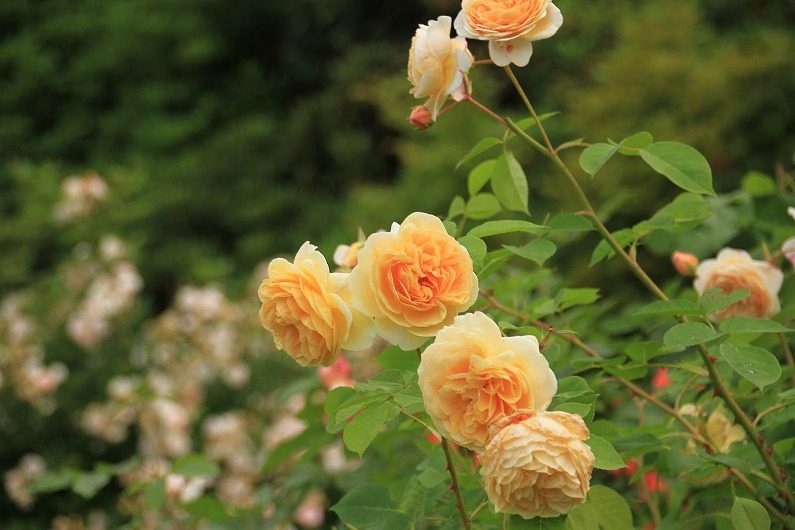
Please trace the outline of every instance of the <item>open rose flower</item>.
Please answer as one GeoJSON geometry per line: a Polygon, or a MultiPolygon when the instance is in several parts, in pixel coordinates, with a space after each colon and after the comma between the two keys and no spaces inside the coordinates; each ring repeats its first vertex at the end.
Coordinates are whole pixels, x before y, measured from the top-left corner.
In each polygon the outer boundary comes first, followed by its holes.
{"type": "Polygon", "coordinates": [[[584,441],[589,438],[589,430],[580,416],[562,412],[521,412],[495,425],[496,433],[481,456],[481,473],[488,498],[494,505],[497,512],[517,514],[526,519],[538,517],[554,517],[566,513],[575,506],[585,501],[590,484],[595,458],[590,448],[584,441]]]}
{"type": "Polygon", "coordinates": [[[466,40],[461,37],[451,38],[451,17],[442,16],[435,20],[429,21],[427,25],[420,24],[412,40],[408,62],[408,78],[413,87],[409,92],[419,99],[428,98],[425,106],[431,114],[431,118],[435,121],[448,96],[457,101],[463,100],[467,92],[465,75],[475,60],[468,50],[466,40]]]}
{"type": "Polygon", "coordinates": [[[330,273],[327,261],[309,242],[302,244],[293,263],[281,258],[273,259],[268,268],[268,276],[259,287],[258,294],[262,304],[259,314],[262,325],[273,334],[276,346],[286,352],[301,365],[331,365],[337,358],[342,348],[355,350],[367,348],[372,341],[372,326],[370,320],[351,307],[348,288],[349,273],[330,273]]]}
{"type": "Polygon", "coordinates": [[[778,295],[783,279],[783,274],[779,269],[765,261],[753,260],[747,252],[728,248],[720,251],[716,259],[705,260],[697,267],[694,287],[701,296],[707,289],[716,288],[726,294],[740,290],[747,290],[751,293],[744,299],[731,305],[724,310],[711,315],[712,320],[723,320],[730,317],[745,317],[768,318],[779,312],[780,306],[778,295]]]}
{"type": "Polygon", "coordinates": [[[436,216],[417,212],[408,216],[401,225],[393,224],[391,231],[374,233],[368,237],[358,256],[358,264],[350,274],[350,290],[354,304],[362,313],[375,319],[376,332],[386,340],[406,350],[416,349],[445,326],[451,323],[457,314],[467,309],[476,301],[478,293],[478,280],[473,271],[473,263],[466,249],[448,234],[443,224],[436,216]]]}
{"type": "Polygon", "coordinates": [[[557,389],[557,381],[544,356],[540,353],[537,339],[531,336],[503,337],[496,323],[482,312],[458,316],[453,324],[440,331],[434,342],[423,353],[418,370],[419,384],[427,411],[442,434],[460,445],[476,451],[482,450],[489,441],[489,426],[521,409],[541,411],[547,408],[557,389]]]}
{"type": "Polygon", "coordinates": [[[489,41],[489,51],[492,61],[498,66],[506,66],[512,63],[518,66],[527,66],[533,51],[532,42],[552,37],[562,25],[563,17],[559,9],[549,0],[463,0],[461,9],[455,21],[455,28],[459,36],[475,39],[489,41]]]}

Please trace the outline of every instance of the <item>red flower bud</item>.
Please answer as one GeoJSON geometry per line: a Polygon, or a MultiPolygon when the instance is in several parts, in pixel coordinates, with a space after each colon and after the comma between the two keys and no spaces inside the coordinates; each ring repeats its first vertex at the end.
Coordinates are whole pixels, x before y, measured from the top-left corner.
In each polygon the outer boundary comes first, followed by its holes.
{"type": "Polygon", "coordinates": [[[698,258],[694,255],[686,252],[677,251],[673,253],[671,258],[674,266],[678,273],[681,275],[689,277],[694,276],[695,271],[699,264],[698,258]]]}
{"type": "Polygon", "coordinates": [[[423,130],[429,128],[434,122],[431,112],[423,104],[412,108],[408,121],[418,130],[423,130]]]}

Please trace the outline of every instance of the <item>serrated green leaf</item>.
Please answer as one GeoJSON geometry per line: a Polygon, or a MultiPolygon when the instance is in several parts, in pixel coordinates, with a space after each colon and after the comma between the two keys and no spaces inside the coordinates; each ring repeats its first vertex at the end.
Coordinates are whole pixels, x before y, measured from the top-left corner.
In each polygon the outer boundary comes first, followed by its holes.
{"type": "Polygon", "coordinates": [[[618,150],[618,146],[604,143],[597,143],[591,145],[581,152],[579,163],[581,167],[586,173],[592,177],[613,157],[618,150]]]}
{"type": "Polygon", "coordinates": [[[777,358],[766,350],[753,346],[743,345],[737,346],[730,343],[723,343],[720,348],[721,357],[741,376],[748,380],[760,389],[776,382],[781,376],[782,370],[777,358]]]}
{"type": "Polygon", "coordinates": [[[599,530],[599,519],[594,505],[586,500],[585,503],[575,506],[568,514],[566,520],[566,530],[599,530]]]}
{"type": "Polygon", "coordinates": [[[594,229],[590,220],[584,216],[566,212],[564,212],[554,216],[549,222],[548,229],[549,227],[550,232],[573,232],[590,231],[594,229]]]}
{"type": "Polygon", "coordinates": [[[495,170],[498,166],[497,159],[491,159],[481,163],[471,170],[468,177],[468,191],[470,195],[475,195],[490,181],[495,172],[495,170]]]}
{"type": "MultiPolygon", "coordinates": [[[[592,267],[605,259],[615,255],[615,251],[610,246],[606,240],[603,240],[598,243],[593,252],[589,263],[589,267],[592,267]]],[[[633,231],[630,229],[621,229],[611,234],[617,242],[623,247],[628,246],[635,238],[633,231]]]]}
{"type": "Polygon", "coordinates": [[[773,195],[777,195],[779,191],[774,179],[772,177],[756,171],[750,171],[743,177],[741,186],[743,190],[753,197],[760,197],[773,195]]]}
{"type": "Polygon", "coordinates": [[[486,237],[511,233],[525,233],[538,234],[544,231],[545,227],[527,221],[511,220],[502,220],[500,221],[487,221],[473,228],[467,235],[481,238],[486,237]]]}
{"type": "Polygon", "coordinates": [[[739,497],[735,497],[731,512],[731,517],[732,525],[735,530],[769,530],[771,525],[771,520],[765,508],[759,503],[750,499],[739,497]]]}
{"type": "Polygon", "coordinates": [[[552,242],[548,240],[538,238],[521,247],[505,245],[503,247],[516,255],[534,262],[541,265],[552,256],[553,256],[557,249],[556,245],[552,242]]]}
{"type": "Polygon", "coordinates": [[[721,337],[721,333],[704,324],[695,322],[687,322],[675,326],[666,331],[663,338],[664,345],[668,351],[680,351],[688,347],[706,343],[721,337]]]}
{"type": "MultiPolygon", "coordinates": [[[[514,123],[520,129],[525,130],[531,129],[538,126],[533,116],[528,118],[524,118],[514,123]]],[[[543,123],[545,121],[562,113],[559,111],[554,111],[539,115],[539,121],[543,123]]]]}
{"type": "Polygon", "coordinates": [[[592,487],[588,494],[589,503],[592,503],[595,508],[601,528],[605,530],[633,530],[633,520],[630,508],[625,498],[614,490],[605,486],[597,484],[592,487]]]}
{"type": "Polygon", "coordinates": [[[600,297],[599,289],[595,288],[565,288],[559,292],[556,298],[558,309],[562,311],[578,305],[588,305],[597,301],[600,297]]]}
{"type": "Polygon", "coordinates": [[[480,193],[470,198],[465,209],[466,214],[470,219],[479,220],[486,219],[492,217],[502,211],[500,203],[495,196],[489,193],[480,193]]]}
{"type": "Polygon", "coordinates": [[[528,195],[529,191],[526,176],[521,166],[514,156],[510,151],[505,151],[503,155],[498,159],[491,181],[491,187],[496,197],[506,210],[522,212],[529,215],[528,200],[528,195]]]}
{"type": "Polygon", "coordinates": [[[373,405],[355,415],[343,430],[343,441],[346,447],[353,452],[361,456],[377,435],[386,421],[393,419],[399,414],[399,410],[395,404],[390,401],[384,401],[373,405]]]}
{"type": "Polygon", "coordinates": [[[336,504],[330,508],[338,515],[343,522],[356,528],[364,529],[405,530],[410,527],[406,513],[398,508],[391,498],[387,489],[383,486],[372,484],[367,484],[356,487],[348,493],[336,504]]]}
{"type": "Polygon", "coordinates": [[[220,473],[220,469],[217,463],[205,455],[199,454],[188,454],[177,459],[174,463],[172,469],[173,473],[189,477],[217,477],[220,473]]]}
{"type": "Polygon", "coordinates": [[[721,322],[719,327],[721,331],[728,334],[735,333],[789,333],[795,331],[775,321],[771,320],[740,317],[732,317],[721,322]]]}
{"type": "Polygon", "coordinates": [[[674,233],[690,230],[701,224],[711,216],[709,205],[703,196],[691,193],[684,193],[675,198],[672,202],[657,211],[651,219],[637,224],[633,227],[634,232],[639,236],[647,234],[657,230],[662,230],[674,233]]]}
{"type": "Polygon", "coordinates": [[[447,219],[454,219],[458,217],[464,213],[466,209],[466,203],[463,197],[459,196],[455,196],[450,205],[447,216],[447,219]]]}
{"type": "Polygon", "coordinates": [[[699,298],[699,304],[704,314],[710,314],[716,312],[723,311],[731,305],[745,299],[749,296],[750,291],[746,289],[735,290],[728,293],[723,293],[720,289],[714,288],[710,288],[703,292],[699,298]]]}
{"type": "Polygon", "coordinates": [[[639,156],[638,150],[651,144],[654,140],[652,135],[645,131],[641,131],[630,136],[624,139],[618,144],[620,154],[627,156],[639,156]]]}
{"type": "Polygon", "coordinates": [[[484,261],[488,250],[484,241],[477,237],[471,235],[467,235],[458,239],[459,243],[465,247],[473,262],[476,272],[483,267],[484,261]]]}
{"type": "Polygon", "coordinates": [[[626,464],[610,442],[603,438],[591,434],[590,438],[586,442],[591,448],[595,457],[595,462],[594,467],[598,469],[607,470],[613,470],[625,468],[626,464]]]}
{"type": "Polygon", "coordinates": [[[667,178],[673,183],[686,191],[702,194],[715,195],[712,183],[712,171],[705,157],[695,149],[685,144],[669,141],[651,143],[640,150],[640,156],[650,167],[667,178]]]}
{"type": "Polygon", "coordinates": [[[476,144],[470,150],[457,164],[455,168],[457,170],[462,166],[466,164],[495,147],[502,144],[502,140],[492,137],[488,137],[481,140],[476,144]]]}

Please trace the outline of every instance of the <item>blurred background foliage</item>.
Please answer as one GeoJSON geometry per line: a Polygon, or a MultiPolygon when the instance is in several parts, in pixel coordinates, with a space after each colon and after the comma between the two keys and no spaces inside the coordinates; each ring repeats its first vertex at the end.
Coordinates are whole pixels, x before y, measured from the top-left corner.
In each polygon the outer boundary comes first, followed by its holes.
{"type": "MultiPolygon", "coordinates": [[[[464,190],[465,175],[453,171],[454,164],[479,137],[500,131],[470,109],[456,109],[428,132],[413,132],[405,121],[411,101],[403,75],[407,49],[415,24],[442,13],[455,14],[456,1],[409,0],[390,4],[388,16],[378,17],[368,2],[311,0],[227,3],[219,0],[185,1],[11,0],[0,4],[0,207],[4,213],[1,291],[24,285],[59,261],[81,235],[53,229],[45,212],[65,174],[92,168],[109,178],[117,206],[102,219],[103,230],[119,232],[139,250],[147,292],[161,309],[179,282],[241,279],[263,257],[292,250],[307,236],[328,252],[337,243],[354,239],[358,225],[371,232],[416,209],[443,213],[453,192],[464,190]]],[[[704,152],[714,166],[719,191],[731,189],[750,168],[773,174],[777,164],[790,165],[795,144],[795,33],[795,10],[790,2],[767,0],[706,0],[684,3],[658,1],[581,3],[560,0],[567,21],[559,37],[540,44],[531,66],[520,73],[539,109],[564,112],[550,126],[559,141],[581,136],[594,140],[648,130],[658,138],[683,140],[704,152]]],[[[593,188],[599,203],[632,189],[624,214],[637,216],[665,202],[664,183],[629,164],[618,165],[593,188]]],[[[503,110],[520,115],[517,99],[495,69],[473,72],[476,95],[503,110]]],[[[535,205],[559,201],[562,190],[544,162],[531,159],[530,174],[535,205]]]]}
{"type": "MultiPolygon", "coordinates": [[[[452,0],[403,0],[377,6],[362,0],[266,0],[4,0],[0,12],[0,297],[38,282],[71,257],[76,244],[113,232],[128,241],[144,282],[139,321],[163,312],[181,284],[218,282],[240,297],[249,292],[250,273],[260,261],[276,254],[291,254],[308,238],[329,256],[337,244],[355,240],[358,228],[373,232],[417,209],[444,215],[452,195],[466,193],[466,173],[454,165],[478,139],[503,132],[472,108],[458,107],[428,131],[413,131],[406,120],[413,101],[405,77],[406,52],[416,25],[442,13],[454,16],[460,3],[452,0]],[[66,176],[92,169],[107,180],[112,200],[84,223],[55,224],[51,212],[66,176]]],[[[795,4],[781,0],[615,1],[557,0],[567,20],[556,38],[538,44],[530,66],[519,73],[540,112],[562,111],[548,123],[555,140],[621,138],[642,129],[661,139],[685,141],[703,152],[712,164],[719,193],[735,189],[749,170],[773,175],[792,169],[795,146],[795,4]]],[[[597,204],[610,204],[616,228],[644,218],[674,196],[673,188],[630,160],[616,160],[589,187],[597,204]]],[[[531,185],[531,209],[539,219],[573,205],[551,166],[530,152],[521,152],[531,185]]],[[[586,266],[596,235],[563,251],[556,262],[585,284],[610,292],[627,287],[609,266],[597,274],[586,266]]],[[[471,75],[477,97],[510,116],[524,117],[517,97],[498,69],[478,66],[471,75]]],[[[2,464],[17,461],[25,436],[3,446],[2,464]]],[[[109,354],[126,355],[130,342],[111,345],[109,354]]],[[[64,346],[63,359],[74,362],[81,352],[64,346]]],[[[650,271],[673,275],[664,259],[650,271]]],[[[80,398],[89,400],[102,391],[88,386],[80,398]]],[[[36,432],[46,437],[59,434],[41,425],[36,432]]],[[[485,46],[473,45],[475,56],[485,57],[485,46]]],[[[66,425],[72,418],[60,417],[49,426],[66,425]]]]}

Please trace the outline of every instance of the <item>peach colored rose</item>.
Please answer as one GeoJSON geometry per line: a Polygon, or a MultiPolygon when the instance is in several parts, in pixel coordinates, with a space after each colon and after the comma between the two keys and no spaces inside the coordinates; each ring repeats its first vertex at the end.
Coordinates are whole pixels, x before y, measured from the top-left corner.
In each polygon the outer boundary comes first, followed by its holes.
{"type": "Polygon", "coordinates": [[[779,312],[780,306],[778,295],[783,279],[783,274],[779,269],[765,261],[753,260],[747,252],[728,248],[720,251],[716,259],[705,260],[697,267],[694,287],[700,295],[710,288],[720,289],[725,294],[740,290],[751,291],[747,298],[711,315],[712,320],[723,320],[727,318],[739,316],[761,318],[768,318],[779,312]]]}
{"type": "Polygon", "coordinates": [[[448,234],[443,224],[436,216],[417,212],[408,216],[401,225],[393,224],[391,231],[372,234],[367,239],[358,257],[358,264],[351,273],[350,290],[354,304],[362,313],[375,319],[376,332],[386,340],[406,350],[417,348],[446,325],[450,324],[458,313],[466,310],[476,301],[478,294],[478,280],[473,271],[473,263],[465,248],[448,234]]]}
{"type": "Polygon", "coordinates": [[[338,245],[334,253],[333,259],[334,263],[340,267],[341,269],[349,271],[355,267],[358,262],[358,254],[363,245],[363,242],[358,241],[348,245],[338,245]]]}
{"type": "Polygon", "coordinates": [[[699,264],[699,260],[695,255],[685,252],[677,251],[672,254],[671,259],[675,269],[680,275],[688,277],[694,276],[695,271],[699,264]]]}
{"type": "Polygon", "coordinates": [[[448,96],[457,101],[463,100],[467,93],[467,82],[464,77],[474,60],[467,48],[466,39],[459,37],[451,38],[451,17],[442,16],[435,20],[429,21],[427,25],[420,24],[412,40],[408,62],[408,78],[413,87],[409,92],[419,99],[428,98],[425,105],[435,121],[448,96]]]}
{"type": "Polygon", "coordinates": [[[595,458],[590,448],[584,441],[589,438],[589,430],[580,416],[562,412],[529,412],[516,414],[494,426],[496,433],[481,456],[481,473],[488,498],[494,505],[497,512],[517,514],[526,519],[537,517],[555,517],[565,513],[586,500],[595,458]]]}
{"type": "Polygon", "coordinates": [[[419,384],[427,411],[442,435],[463,446],[476,451],[482,450],[488,442],[490,425],[520,410],[546,410],[557,389],[557,381],[544,356],[540,353],[537,339],[531,336],[503,337],[496,323],[482,312],[457,316],[452,325],[441,330],[433,343],[423,353],[418,370],[419,384]]]}
{"type": "Polygon", "coordinates": [[[349,273],[330,273],[326,259],[308,242],[302,245],[292,263],[282,258],[273,259],[268,267],[268,276],[259,287],[258,294],[262,304],[259,314],[262,325],[272,333],[277,347],[285,351],[301,365],[331,365],[337,358],[342,349],[365,349],[372,341],[371,321],[351,308],[348,287],[349,273]]]}
{"type": "Polygon", "coordinates": [[[489,51],[492,61],[498,66],[506,66],[512,63],[518,66],[527,66],[533,51],[532,42],[552,37],[562,25],[563,17],[559,9],[549,0],[463,0],[461,10],[455,20],[455,28],[459,36],[475,39],[489,41],[489,51]]]}

